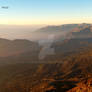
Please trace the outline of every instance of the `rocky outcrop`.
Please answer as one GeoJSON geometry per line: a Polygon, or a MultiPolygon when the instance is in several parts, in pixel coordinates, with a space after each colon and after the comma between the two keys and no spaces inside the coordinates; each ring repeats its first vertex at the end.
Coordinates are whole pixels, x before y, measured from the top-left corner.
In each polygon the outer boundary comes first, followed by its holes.
{"type": "Polygon", "coordinates": [[[78,83],[78,85],[74,88],[73,88],[70,90],[66,92],[92,92],[92,77],[91,79],[87,79],[80,83],[78,83]]]}

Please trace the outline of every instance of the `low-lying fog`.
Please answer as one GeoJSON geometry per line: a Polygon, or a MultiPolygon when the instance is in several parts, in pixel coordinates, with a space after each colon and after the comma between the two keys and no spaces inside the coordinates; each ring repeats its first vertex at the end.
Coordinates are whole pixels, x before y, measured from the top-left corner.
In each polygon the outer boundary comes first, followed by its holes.
{"type": "Polygon", "coordinates": [[[46,40],[46,39],[50,40],[51,37],[51,40],[53,36],[54,41],[57,37],[62,36],[63,36],[67,33],[61,31],[61,30],[58,32],[49,32],[51,33],[47,32],[42,32],[44,33],[40,32],[39,33],[39,29],[47,26],[45,25],[34,25],[36,26],[32,25],[30,26],[26,26],[12,25],[0,25],[0,38],[9,39],[11,40],[16,39],[24,39],[33,40],[31,41],[36,40],[46,40]]]}
{"type": "Polygon", "coordinates": [[[42,25],[34,25],[36,26],[32,25],[29,26],[25,25],[27,26],[20,25],[22,26],[18,25],[0,25],[0,38],[11,39],[9,40],[18,39],[23,39],[34,40],[35,37],[32,35],[34,31],[42,27],[44,26],[42,25]]]}

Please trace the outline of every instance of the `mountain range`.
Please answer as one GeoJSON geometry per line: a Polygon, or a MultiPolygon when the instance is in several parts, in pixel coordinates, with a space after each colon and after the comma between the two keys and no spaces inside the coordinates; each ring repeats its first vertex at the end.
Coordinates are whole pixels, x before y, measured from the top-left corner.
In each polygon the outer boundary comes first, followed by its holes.
{"type": "Polygon", "coordinates": [[[48,34],[52,36],[51,37],[51,39],[44,39],[46,40],[41,39],[33,42],[25,39],[20,39],[12,40],[4,39],[0,38],[0,92],[91,92],[92,90],[92,35],[92,26],[91,24],[87,24],[83,23],[85,24],[70,24],[59,26],[50,26],[39,29],[33,33],[40,34],[40,33],[44,34],[48,34]],[[47,55],[42,59],[39,58],[39,54],[43,49],[47,49],[43,51],[48,51],[47,47],[48,49],[49,47],[49,54],[50,52],[50,51],[53,47],[54,53],[50,55],[46,52],[42,53],[47,55]],[[46,42],[42,43],[38,41],[42,40],[46,42]],[[65,34],[64,33],[62,37],[62,32],[66,33],[65,34]],[[55,37],[53,36],[52,35],[55,35],[55,37]]]}

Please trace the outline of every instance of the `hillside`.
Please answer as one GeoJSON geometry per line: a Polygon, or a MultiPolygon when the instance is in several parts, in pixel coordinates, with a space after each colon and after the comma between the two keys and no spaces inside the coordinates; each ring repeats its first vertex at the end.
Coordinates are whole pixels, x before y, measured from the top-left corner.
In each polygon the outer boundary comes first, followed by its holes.
{"type": "MultiPolygon", "coordinates": [[[[72,87],[74,89],[79,87],[79,84],[80,86],[83,81],[83,84],[86,80],[90,80],[90,79],[92,76],[92,56],[92,50],[88,51],[75,54],[75,55],[66,56],[66,57],[63,61],[63,63],[49,64],[25,64],[27,63],[21,64],[10,65],[3,67],[2,66],[3,71],[3,75],[2,75],[2,71],[1,73],[1,78],[5,79],[4,80],[0,87],[2,92],[11,92],[9,91],[16,92],[30,92],[32,89],[32,92],[41,92],[42,89],[43,91],[44,92],[54,92],[51,90],[54,90],[56,92],[67,92],[69,90],[70,90],[69,92],[73,92],[71,91],[72,87]],[[2,77],[2,76],[6,76],[4,77],[2,77]],[[5,75],[8,74],[7,76],[5,75]]],[[[78,91],[73,91],[76,92],[78,91]]],[[[87,92],[89,92],[88,90],[87,92]]]]}

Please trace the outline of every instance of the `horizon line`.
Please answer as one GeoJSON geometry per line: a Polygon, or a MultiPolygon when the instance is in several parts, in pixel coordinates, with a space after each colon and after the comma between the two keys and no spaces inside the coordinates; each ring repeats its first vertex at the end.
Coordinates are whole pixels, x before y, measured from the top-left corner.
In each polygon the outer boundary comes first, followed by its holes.
{"type": "Polygon", "coordinates": [[[1,27],[1,25],[4,26],[43,26],[41,25],[46,26],[44,25],[49,26],[57,26],[61,25],[74,24],[92,24],[92,23],[83,22],[81,23],[67,23],[55,24],[0,24],[1,27]]]}

